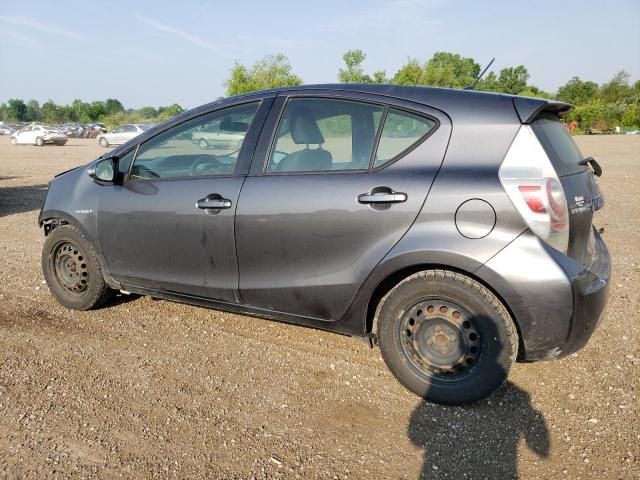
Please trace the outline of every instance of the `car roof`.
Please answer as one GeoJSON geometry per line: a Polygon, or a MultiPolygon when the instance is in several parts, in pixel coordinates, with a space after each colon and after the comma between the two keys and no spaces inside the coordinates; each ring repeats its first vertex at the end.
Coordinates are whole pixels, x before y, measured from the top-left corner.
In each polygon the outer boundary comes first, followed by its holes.
{"type": "MultiPolygon", "coordinates": [[[[428,105],[446,111],[452,108],[463,110],[471,103],[477,105],[485,105],[487,109],[500,104],[508,103],[513,104],[522,123],[528,123],[542,110],[551,111],[561,114],[567,113],[573,109],[573,105],[548,99],[533,97],[528,97],[492,92],[479,91],[468,89],[457,89],[433,87],[384,84],[361,84],[333,83],[331,84],[312,84],[277,88],[253,92],[223,99],[225,100],[260,97],[271,94],[324,91],[364,93],[393,98],[398,98],[428,105]]],[[[211,102],[215,104],[219,102],[211,102]]]]}

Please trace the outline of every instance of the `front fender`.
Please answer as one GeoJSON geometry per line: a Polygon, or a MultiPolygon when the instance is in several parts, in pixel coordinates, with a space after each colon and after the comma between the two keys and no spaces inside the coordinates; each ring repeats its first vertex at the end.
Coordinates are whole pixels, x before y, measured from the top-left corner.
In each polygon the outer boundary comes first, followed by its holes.
{"type": "MultiPolygon", "coordinates": [[[[60,223],[67,223],[76,226],[95,249],[106,281],[110,287],[118,289],[120,285],[111,277],[98,240],[97,229],[97,211],[100,189],[86,173],[87,165],[67,172],[52,179],[49,183],[47,194],[38,218],[38,222],[41,227],[54,219],[60,223]]],[[[49,233],[45,228],[45,234],[49,233]]]]}

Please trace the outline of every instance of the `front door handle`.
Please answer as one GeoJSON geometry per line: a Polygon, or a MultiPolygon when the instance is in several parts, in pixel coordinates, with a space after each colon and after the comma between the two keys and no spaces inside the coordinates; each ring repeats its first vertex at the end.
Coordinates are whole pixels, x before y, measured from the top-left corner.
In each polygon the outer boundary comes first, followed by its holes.
{"type": "Polygon", "coordinates": [[[212,194],[196,202],[196,207],[200,209],[226,209],[231,208],[232,204],[231,200],[226,199],[217,194],[212,194]]]}
{"type": "Polygon", "coordinates": [[[358,195],[358,202],[364,204],[380,204],[401,203],[406,201],[408,197],[406,193],[399,192],[395,192],[390,189],[384,189],[386,190],[376,192],[375,189],[370,192],[358,195]]]}

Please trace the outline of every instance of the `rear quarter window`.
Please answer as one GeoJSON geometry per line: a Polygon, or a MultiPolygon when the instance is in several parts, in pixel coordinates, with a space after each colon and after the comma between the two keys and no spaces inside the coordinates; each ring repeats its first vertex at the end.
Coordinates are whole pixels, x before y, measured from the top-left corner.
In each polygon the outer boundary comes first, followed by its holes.
{"type": "Polygon", "coordinates": [[[380,167],[388,163],[415,145],[434,129],[436,122],[430,119],[403,111],[393,109],[389,109],[381,135],[373,164],[374,168],[380,167]]]}
{"type": "Polygon", "coordinates": [[[585,158],[565,128],[560,122],[559,117],[552,115],[541,115],[531,125],[534,132],[550,159],[559,177],[582,172],[589,167],[587,167],[578,163],[585,158]]]}

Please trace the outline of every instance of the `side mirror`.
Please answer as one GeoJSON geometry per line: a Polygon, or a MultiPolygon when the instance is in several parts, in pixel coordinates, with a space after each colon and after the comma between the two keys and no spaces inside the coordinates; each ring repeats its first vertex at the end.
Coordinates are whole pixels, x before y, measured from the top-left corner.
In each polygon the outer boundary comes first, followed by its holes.
{"type": "Polygon", "coordinates": [[[117,169],[117,158],[113,157],[109,157],[99,161],[86,171],[92,179],[98,183],[113,183],[115,180],[117,169]]]}

